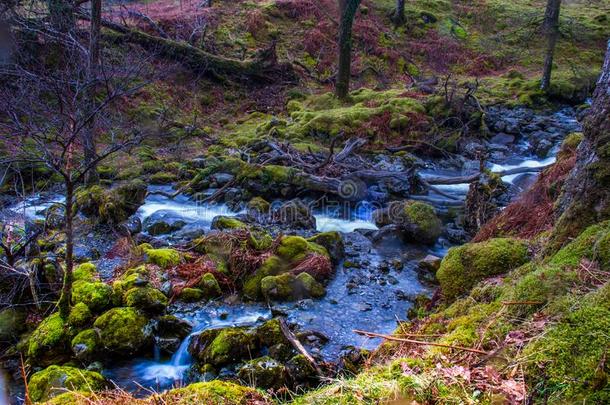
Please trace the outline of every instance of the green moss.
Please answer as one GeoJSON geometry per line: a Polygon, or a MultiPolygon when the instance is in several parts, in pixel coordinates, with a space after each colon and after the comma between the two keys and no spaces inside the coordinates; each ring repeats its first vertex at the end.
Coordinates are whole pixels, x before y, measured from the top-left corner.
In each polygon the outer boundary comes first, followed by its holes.
{"type": "Polygon", "coordinates": [[[68,325],[75,327],[81,327],[86,325],[92,320],[93,316],[88,306],[84,302],[80,302],[73,306],[70,312],[68,319],[68,325]]]}
{"type": "Polygon", "coordinates": [[[154,313],[163,311],[168,304],[168,298],[160,291],[151,287],[136,287],[127,291],[124,296],[124,301],[126,306],[135,308],[154,313]]]}
{"type": "Polygon", "coordinates": [[[158,249],[149,249],[145,250],[147,258],[147,262],[155,264],[165,269],[171,267],[178,265],[182,259],[182,255],[177,251],[173,249],[167,248],[162,248],[158,249]]]}
{"type": "Polygon", "coordinates": [[[73,304],[84,303],[93,312],[100,312],[109,307],[112,303],[113,291],[112,287],[102,282],[96,282],[78,281],[73,284],[72,299],[73,304]]]}
{"type": "Polygon", "coordinates": [[[151,184],[167,184],[172,183],[178,180],[178,176],[174,173],[161,171],[161,172],[154,173],[154,174],[150,176],[150,180],[151,184]]]}
{"type": "Polygon", "coordinates": [[[63,320],[58,313],[54,313],[42,321],[28,339],[27,348],[27,356],[32,359],[38,360],[44,357],[53,357],[60,356],[67,351],[67,345],[69,342],[69,333],[65,325],[63,320]]]}
{"type": "Polygon", "coordinates": [[[287,381],[286,380],[288,375],[285,367],[269,356],[264,356],[246,362],[239,370],[237,374],[240,380],[247,384],[251,384],[264,389],[278,389],[285,386],[287,381]]]}
{"type": "Polygon", "coordinates": [[[414,237],[421,241],[421,242],[430,244],[436,242],[442,231],[442,224],[439,218],[437,217],[435,209],[430,205],[422,202],[412,201],[408,201],[403,208],[403,215],[408,224],[412,224],[417,228],[414,237]]]}
{"type": "Polygon", "coordinates": [[[242,328],[226,328],[221,330],[199,356],[199,359],[216,367],[238,362],[250,356],[257,348],[256,339],[254,335],[248,331],[242,328]]]}
{"type": "Polygon", "coordinates": [[[222,291],[218,282],[212,273],[207,273],[202,276],[198,286],[201,290],[206,298],[214,298],[218,297],[222,295],[222,291]]]}
{"type": "Polygon", "coordinates": [[[135,269],[130,269],[112,284],[113,292],[113,302],[118,305],[122,305],[124,302],[124,296],[126,292],[133,288],[137,285],[139,286],[146,285],[147,282],[144,276],[140,271],[144,271],[144,266],[141,266],[135,269]]]}
{"type": "Polygon", "coordinates": [[[203,291],[201,289],[197,288],[189,288],[187,287],[182,290],[178,296],[180,300],[188,303],[201,301],[204,299],[205,295],[203,291]]]}
{"type": "Polygon", "coordinates": [[[220,216],[213,219],[212,229],[223,230],[247,229],[247,225],[243,222],[233,217],[220,216]]]}
{"type": "Polygon", "coordinates": [[[83,391],[99,391],[109,387],[106,379],[98,373],[67,366],[62,367],[54,365],[43,370],[33,374],[28,384],[30,399],[35,402],[45,401],[58,395],[68,390],[83,391]]]}
{"type": "Polygon", "coordinates": [[[96,267],[93,263],[87,262],[88,263],[83,263],[79,265],[74,269],[73,274],[74,281],[80,281],[78,280],[93,282],[97,277],[97,271],[96,267]]]}
{"type": "Polygon", "coordinates": [[[147,318],[142,315],[134,308],[114,308],[99,316],[94,323],[94,327],[98,329],[100,334],[100,340],[105,349],[116,354],[135,354],[150,343],[150,332],[147,327],[148,322],[147,318]]]}
{"type": "Polygon", "coordinates": [[[137,211],[138,207],[143,204],[147,191],[147,187],[145,183],[139,180],[133,180],[121,184],[114,188],[110,189],[106,189],[98,185],[87,188],[79,188],[75,193],[76,207],[83,213],[88,216],[95,218],[98,222],[106,224],[117,224],[124,221],[137,211]]]}
{"type": "Polygon", "coordinates": [[[292,301],[304,298],[319,298],[325,295],[325,290],[323,286],[315,280],[312,276],[307,273],[301,273],[297,276],[290,273],[286,273],[276,276],[270,276],[264,277],[261,281],[261,291],[264,297],[268,300],[285,300],[292,301]]]}
{"type": "Polygon", "coordinates": [[[191,384],[183,388],[173,389],[162,395],[163,400],[168,403],[179,405],[194,404],[224,404],[231,405],[244,404],[259,400],[263,403],[263,395],[254,389],[228,382],[215,380],[208,382],[202,382],[191,384]]]}
{"type": "Polygon", "coordinates": [[[468,244],[450,249],[447,255],[443,260],[436,276],[440,283],[444,298],[451,301],[468,291],[479,281],[492,276],[502,274],[523,264],[528,260],[528,249],[525,242],[514,239],[490,239],[485,242],[468,244]]]}
{"type": "Polygon", "coordinates": [[[269,212],[270,206],[269,202],[268,202],[264,199],[260,197],[254,197],[248,202],[247,207],[250,210],[260,214],[266,214],[269,212]]]}
{"type": "Polygon", "coordinates": [[[79,360],[84,361],[89,361],[93,360],[99,348],[100,340],[97,330],[93,329],[85,329],[76,335],[71,342],[72,351],[79,360]]]}
{"type": "Polygon", "coordinates": [[[335,263],[337,263],[343,258],[345,253],[345,249],[342,237],[340,233],[335,231],[329,232],[323,232],[316,235],[307,239],[307,241],[313,243],[318,246],[322,246],[330,256],[335,263]]]}
{"type": "Polygon", "coordinates": [[[274,255],[266,259],[261,266],[254,274],[245,280],[243,287],[243,292],[245,296],[251,299],[258,300],[262,298],[261,284],[261,280],[267,276],[276,275],[283,271],[286,267],[286,263],[280,258],[274,255]]]}

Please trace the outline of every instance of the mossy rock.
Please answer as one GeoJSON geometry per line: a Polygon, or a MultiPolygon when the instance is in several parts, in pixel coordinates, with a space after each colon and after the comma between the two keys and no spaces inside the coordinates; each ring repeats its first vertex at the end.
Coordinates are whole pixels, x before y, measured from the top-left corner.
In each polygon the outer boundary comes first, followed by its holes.
{"type": "Polygon", "coordinates": [[[286,267],[286,262],[277,256],[273,255],[266,259],[253,275],[246,279],[243,286],[243,293],[245,297],[255,300],[259,300],[263,297],[261,289],[261,282],[264,277],[280,274],[286,267]]]}
{"type": "Polygon", "coordinates": [[[204,300],[205,294],[201,289],[197,288],[190,288],[188,287],[181,290],[177,298],[182,301],[187,303],[198,302],[204,300]]]}
{"type": "Polygon", "coordinates": [[[93,315],[91,311],[87,305],[83,302],[79,302],[71,308],[70,313],[68,317],[68,323],[70,326],[78,328],[86,325],[93,319],[93,315]]]}
{"type": "Polygon", "coordinates": [[[65,358],[69,350],[70,333],[59,313],[54,313],[42,321],[30,336],[27,341],[27,357],[35,364],[48,365],[65,358]]]}
{"type": "Polygon", "coordinates": [[[132,355],[151,345],[151,334],[148,319],[133,308],[126,308],[122,307],[112,309],[99,316],[94,323],[94,327],[99,330],[101,343],[104,349],[112,353],[119,355],[132,355]]]}
{"type": "Polygon", "coordinates": [[[319,298],[325,295],[325,288],[307,273],[301,273],[296,276],[290,273],[286,273],[276,276],[267,276],[261,280],[261,291],[264,297],[268,300],[289,301],[293,301],[305,298],[319,298]]]}
{"type": "Polygon", "coordinates": [[[147,262],[157,265],[164,269],[178,265],[182,261],[182,257],[181,253],[173,249],[169,248],[161,248],[159,249],[146,249],[145,251],[147,258],[147,262]]]}
{"type": "Polygon", "coordinates": [[[212,222],[211,229],[216,230],[231,230],[242,229],[246,229],[249,227],[245,223],[233,217],[223,216],[216,216],[212,222]]]}
{"type": "Polygon", "coordinates": [[[137,210],[144,202],[146,196],[147,188],[146,184],[140,180],[134,180],[121,184],[109,190],[97,185],[86,188],[79,188],[75,193],[76,206],[79,211],[88,216],[95,218],[98,222],[106,224],[116,225],[124,221],[134,214],[137,210]]]}
{"type": "Polygon", "coordinates": [[[144,265],[128,270],[113,282],[112,286],[114,294],[115,304],[118,305],[122,305],[124,300],[124,296],[126,292],[135,287],[145,287],[149,285],[147,278],[148,276],[147,271],[144,265]]]}
{"type": "Polygon", "coordinates": [[[85,329],[77,334],[71,341],[71,348],[76,358],[82,361],[86,362],[94,360],[97,353],[100,347],[100,339],[98,331],[95,329],[85,329]]]}
{"type": "Polygon", "coordinates": [[[205,298],[216,298],[222,295],[222,291],[218,282],[215,277],[212,273],[205,273],[198,284],[199,289],[201,289],[203,293],[205,298]]]}
{"type": "Polygon", "coordinates": [[[79,369],[74,367],[53,365],[32,375],[28,384],[30,399],[35,402],[41,402],[46,401],[69,390],[72,391],[100,391],[109,387],[107,380],[100,374],[96,372],[79,369]]]}
{"type": "Polygon", "coordinates": [[[335,264],[342,260],[345,254],[345,249],[342,237],[340,233],[335,231],[327,232],[320,233],[306,240],[313,243],[314,243],[325,248],[328,253],[329,253],[330,257],[335,264]]]}
{"type": "Polygon", "coordinates": [[[216,380],[208,382],[202,382],[191,384],[185,387],[173,389],[161,395],[161,398],[167,403],[178,405],[205,404],[214,404],[243,405],[253,403],[266,403],[265,397],[259,391],[240,385],[229,382],[216,380]]]}
{"type": "Polygon", "coordinates": [[[237,374],[240,380],[247,384],[251,384],[257,387],[265,389],[278,389],[287,385],[287,381],[288,373],[285,366],[268,356],[257,358],[247,362],[240,368],[237,374]]]}
{"type": "Polygon", "coordinates": [[[168,298],[160,291],[151,287],[136,287],[127,291],[124,296],[124,302],[127,307],[133,307],[151,313],[159,313],[164,311],[168,304],[168,298]]]}
{"type": "Polygon", "coordinates": [[[251,212],[261,215],[268,214],[271,206],[270,203],[261,197],[254,197],[249,201],[247,205],[247,209],[251,212]]]}
{"type": "Polygon", "coordinates": [[[528,261],[528,246],[524,241],[507,238],[500,238],[478,243],[472,243],[450,249],[447,255],[443,260],[436,276],[440,284],[443,296],[446,300],[451,301],[470,290],[478,282],[486,278],[496,275],[503,274],[522,265],[528,261]]]}
{"type": "Polygon", "coordinates": [[[150,183],[153,184],[169,184],[174,182],[178,180],[178,176],[174,173],[161,171],[153,174],[150,177],[150,183]]]}
{"type": "Polygon", "coordinates": [[[73,273],[73,277],[74,281],[85,281],[92,282],[96,280],[98,275],[96,266],[93,263],[87,262],[79,265],[74,269],[73,273]]]}
{"type": "Polygon", "coordinates": [[[0,312],[0,342],[11,342],[17,340],[19,337],[27,328],[25,323],[27,315],[25,311],[13,308],[6,308],[0,312]]]}
{"type": "Polygon", "coordinates": [[[189,348],[189,352],[202,364],[210,364],[216,367],[237,363],[243,360],[251,357],[252,353],[257,352],[258,346],[256,336],[251,332],[244,328],[235,327],[233,328],[228,328],[205,331],[194,337],[189,348]]]}
{"type": "Polygon", "coordinates": [[[381,227],[392,224],[397,225],[400,229],[404,238],[410,242],[426,244],[434,244],[442,232],[442,222],[438,217],[434,208],[430,205],[422,202],[409,200],[405,202],[391,202],[387,208],[376,210],[373,214],[374,219],[377,226],[381,227]]]}
{"type": "Polygon", "coordinates": [[[277,255],[281,258],[290,263],[297,263],[302,261],[308,256],[312,254],[320,254],[329,257],[329,255],[325,248],[315,243],[307,241],[307,240],[299,236],[284,236],[281,240],[277,250],[277,255]]]}
{"type": "Polygon", "coordinates": [[[112,305],[113,291],[112,287],[102,282],[77,281],[73,284],[72,299],[72,303],[75,305],[79,303],[84,303],[92,312],[97,313],[101,312],[112,305]]]}

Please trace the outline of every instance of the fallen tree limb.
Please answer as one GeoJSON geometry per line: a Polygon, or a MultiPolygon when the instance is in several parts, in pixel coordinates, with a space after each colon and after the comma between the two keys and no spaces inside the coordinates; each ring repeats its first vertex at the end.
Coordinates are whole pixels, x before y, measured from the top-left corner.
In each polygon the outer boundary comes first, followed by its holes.
{"type": "Polygon", "coordinates": [[[318,374],[318,375],[322,376],[324,375],[321,369],[318,364],[315,360],[307,351],[301,343],[292,332],[289,328],[284,318],[279,318],[280,328],[282,332],[286,338],[293,346],[297,351],[301,353],[314,368],[318,374]]]}
{"type": "MultiPolygon", "coordinates": [[[[108,40],[115,42],[127,42],[137,44],[148,50],[168,59],[176,61],[195,71],[220,76],[225,75],[242,80],[255,79],[267,82],[277,82],[283,78],[287,81],[297,81],[296,76],[290,64],[278,62],[274,44],[259,53],[256,58],[243,60],[219,56],[206,52],[187,43],[150,35],[140,31],[132,29],[102,18],[101,25],[115,32],[113,36],[106,36],[108,40]]],[[[90,16],[80,10],[76,15],[78,19],[90,21],[90,16]]]]}
{"type": "Polygon", "coordinates": [[[470,348],[449,345],[445,344],[422,341],[396,337],[389,335],[382,334],[358,330],[352,330],[356,333],[370,338],[382,338],[387,340],[403,342],[422,345],[427,345],[431,346],[448,348],[458,350],[470,352],[484,355],[488,355],[489,353],[484,351],[470,348]]]}

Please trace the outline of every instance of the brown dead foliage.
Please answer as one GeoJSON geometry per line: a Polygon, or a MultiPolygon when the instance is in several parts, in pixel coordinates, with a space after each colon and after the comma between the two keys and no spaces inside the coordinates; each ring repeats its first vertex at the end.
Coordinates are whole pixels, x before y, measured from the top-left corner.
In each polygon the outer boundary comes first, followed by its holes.
{"type": "Polygon", "coordinates": [[[323,281],[328,279],[332,275],[333,269],[332,263],[328,257],[323,255],[314,254],[307,257],[295,267],[293,268],[291,272],[296,275],[305,272],[312,276],[312,277],[318,281],[323,281]]]}

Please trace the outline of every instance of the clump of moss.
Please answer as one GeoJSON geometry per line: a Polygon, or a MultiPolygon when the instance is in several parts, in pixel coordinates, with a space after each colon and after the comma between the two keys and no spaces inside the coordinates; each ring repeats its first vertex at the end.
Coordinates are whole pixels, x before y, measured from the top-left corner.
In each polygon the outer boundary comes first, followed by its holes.
{"type": "Polygon", "coordinates": [[[266,200],[261,197],[254,197],[248,202],[247,206],[248,210],[258,214],[265,214],[269,213],[270,205],[266,200]]]}
{"type": "Polygon", "coordinates": [[[384,209],[376,210],[373,215],[375,221],[378,226],[383,226],[391,224],[397,225],[406,239],[411,242],[427,244],[434,244],[442,232],[442,222],[438,217],[435,210],[431,205],[417,201],[410,200],[405,202],[394,202],[384,209]]]}
{"type": "Polygon", "coordinates": [[[73,273],[73,277],[74,281],[87,281],[91,282],[96,280],[97,276],[97,271],[96,267],[93,263],[87,262],[88,263],[83,263],[79,265],[74,269],[73,273]]]}
{"type": "Polygon", "coordinates": [[[196,353],[191,352],[199,361],[205,364],[207,363],[217,367],[238,362],[249,357],[249,355],[257,350],[257,343],[255,335],[249,331],[243,328],[226,328],[219,331],[216,330],[206,334],[202,334],[201,339],[207,340],[207,342],[198,342],[195,338],[195,342],[200,344],[204,349],[196,353]]]}
{"type": "Polygon", "coordinates": [[[201,289],[197,288],[187,288],[182,289],[179,294],[177,299],[188,303],[202,301],[205,295],[201,289]]]}
{"type": "Polygon", "coordinates": [[[72,307],[68,319],[68,325],[75,327],[81,327],[87,324],[92,320],[93,316],[88,306],[84,302],[80,302],[72,307]]]}
{"type": "Polygon", "coordinates": [[[30,399],[35,402],[41,402],[46,401],[68,390],[81,391],[100,391],[108,387],[108,383],[104,377],[96,372],[78,369],[73,367],[53,365],[32,375],[28,384],[30,399]]]}
{"type": "Polygon", "coordinates": [[[73,284],[72,299],[73,304],[84,303],[92,312],[101,312],[110,306],[112,302],[113,292],[112,287],[102,282],[96,282],[78,281],[73,284]]]}
{"type": "Polygon", "coordinates": [[[26,318],[26,312],[13,308],[7,308],[0,311],[0,342],[10,342],[18,338],[20,334],[26,330],[26,326],[25,322],[26,318]]]}
{"type": "Polygon", "coordinates": [[[290,273],[286,273],[276,276],[267,276],[261,280],[261,290],[264,297],[268,300],[287,300],[292,301],[305,298],[320,298],[326,294],[325,288],[307,273],[303,272],[296,276],[290,273]]]}
{"type": "Polygon", "coordinates": [[[264,389],[278,389],[286,385],[288,374],[285,366],[268,356],[263,357],[254,359],[247,362],[240,368],[237,374],[240,380],[246,383],[251,384],[264,389]]]}
{"type": "Polygon", "coordinates": [[[77,359],[84,361],[91,361],[97,353],[99,346],[100,341],[98,332],[94,329],[85,329],[79,333],[72,339],[71,344],[72,350],[77,359]]]}
{"type": "Polygon", "coordinates": [[[173,249],[167,248],[161,248],[159,249],[146,249],[145,251],[147,258],[147,262],[155,264],[163,268],[167,268],[175,266],[179,264],[182,260],[182,255],[177,251],[173,249]]]}
{"type": "Polygon", "coordinates": [[[139,206],[143,204],[147,190],[146,184],[140,180],[133,180],[121,184],[114,188],[110,189],[106,189],[98,185],[95,185],[88,188],[80,188],[75,192],[76,205],[79,210],[86,215],[95,218],[98,222],[108,224],[117,224],[124,221],[136,212],[139,206]]]}
{"type": "Polygon", "coordinates": [[[215,217],[212,223],[212,229],[219,230],[247,229],[247,225],[243,222],[237,219],[232,217],[223,216],[215,217]]]}
{"type": "Polygon", "coordinates": [[[340,233],[335,231],[327,232],[320,233],[314,236],[307,239],[308,242],[316,243],[314,244],[324,247],[329,254],[334,263],[338,263],[341,259],[342,260],[345,254],[345,249],[342,237],[340,233]]]}
{"type": "Polygon", "coordinates": [[[174,173],[161,171],[156,173],[155,173],[150,176],[150,182],[153,184],[167,184],[172,183],[178,180],[178,176],[174,173]]]}
{"type": "Polygon", "coordinates": [[[206,298],[213,298],[218,297],[222,295],[222,291],[218,282],[212,273],[207,273],[202,276],[198,286],[201,290],[206,298]]]}
{"type": "Polygon", "coordinates": [[[260,401],[261,403],[265,402],[263,394],[251,388],[224,381],[215,380],[208,382],[202,382],[191,384],[183,388],[179,388],[171,390],[160,395],[166,402],[179,405],[184,404],[206,403],[213,404],[243,404],[260,401]]]}
{"type": "Polygon", "coordinates": [[[49,364],[53,359],[62,357],[67,351],[67,346],[69,342],[70,334],[65,325],[63,320],[58,313],[54,313],[42,321],[28,339],[27,344],[27,357],[38,363],[40,362],[49,364]]]}
{"type": "Polygon", "coordinates": [[[151,287],[136,287],[127,291],[124,296],[125,306],[132,307],[153,313],[158,313],[163,311],[168,304],[168,298],[160,291],[151,287]]]}
{"type": "Polygon", "coordinates": [[[520,240],[505,238],[498,238],[479,243],[472,243],[450,249],[447,255],[443,260],[436,276],[440,284],[443,295],[449,301],[453,300],[471,289],[478,282],[488,277],[505,273],[525,263],[528,259],[528,248],[526,243],[520,240]]]}
{"type": "Polygon", "coordinates": [[[113,308],[98,317],[94,323],[94,327],[99,330],[101,343],[106,350],[113,353],[131,355],[137,353],[142,349],[150,344],[150,332],[147,327],[148,323],[148,319],[133,308],[113,308]]]}

